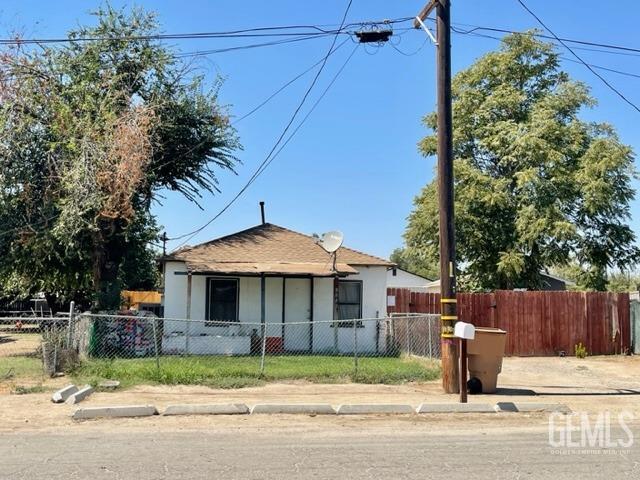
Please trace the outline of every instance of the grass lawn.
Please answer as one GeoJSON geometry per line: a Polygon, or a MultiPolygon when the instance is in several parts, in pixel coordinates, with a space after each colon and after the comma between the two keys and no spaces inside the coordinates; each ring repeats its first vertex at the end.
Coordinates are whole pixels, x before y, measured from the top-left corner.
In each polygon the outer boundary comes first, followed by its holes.
{"type": "Polygon", "coordinates": [[[42,379],[43,375],[43,371],[42,360],[37,357],[16,356],[14,357],[4,357],[0,356],[0,380],[17,379],[25,378],[32,379],[42,379]]]}
{"type": "Polygon", "coordinates": [[[355,372],[353,358],[341,356],[322,356],[303,355],[299,356],[266,357],[264,375],[259,375],[260,357],[161,357],[159,370],[153,358],[135,359],[117,359],[111,360],[93,359],[85,362],[72,374],[77,383],[86,383],[95,384],[102,379],[112,379],[119,380],[123,386],[154,383],[158,384],[183,385],[195,384],[221,388],[237,388],[262,384],[269,381],[288,380],[305,380],[320,383],[334,383],[347,382],[395,384],[412,381],[427,381],[440,378],[440,362],[414,358],[362,358],[358,360],[358,372],[355,372]]]}
{"type": "Polygon", "coordinates": [[[0,393],[24,394],[31,393],[39,393],[46,390],[41,383],[46,379],[43,372],[42,360],[38,357],[19,356],[11,357],[6,357],[0,356],[0,393]]]}

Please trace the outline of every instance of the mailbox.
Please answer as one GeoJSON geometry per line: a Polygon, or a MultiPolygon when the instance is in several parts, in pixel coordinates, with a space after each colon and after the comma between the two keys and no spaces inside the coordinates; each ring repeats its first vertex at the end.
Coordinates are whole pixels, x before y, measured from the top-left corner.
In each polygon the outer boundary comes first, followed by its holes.
{"type": "Polygon", "coordinates": [[[454,336],[464,339],[473,340],[475,337],[475,328],[472,324],[464,322],[458,321],[454,327],[454,336]]]}

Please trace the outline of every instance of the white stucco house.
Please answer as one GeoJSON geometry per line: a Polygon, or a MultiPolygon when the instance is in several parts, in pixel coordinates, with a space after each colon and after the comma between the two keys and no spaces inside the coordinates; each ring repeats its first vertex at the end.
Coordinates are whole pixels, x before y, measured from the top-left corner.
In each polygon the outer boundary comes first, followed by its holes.
{"type": "Polygon", "coordinates": [[[420,292],[426,292],[428,287],[432,282],[430,279],[407,271],[397,267],[387,270],[387,288],[407,288],[413,291],[420,292]]]}
{"type": "Polygon", "coordinates": [[[265,223],[240,232],[177,251],[163,258],[164,294],[163,351],[167,353],[249,354],[257,338],[261,337],[264,323],[266,348],[273,352],[352,352],[354,327],[358,329],[358,352],[378,352],[384,349],[384,339],[380,338],[380,321],[338,322],[334,320],[382,318],[386,315],[387,271],[395,265],[387,260],[344,247],[337,250],[335,260],[318,244],[317,239],[270,223],[265,223]],[[169,319],[192,319],[190,322],[169,319]]]}

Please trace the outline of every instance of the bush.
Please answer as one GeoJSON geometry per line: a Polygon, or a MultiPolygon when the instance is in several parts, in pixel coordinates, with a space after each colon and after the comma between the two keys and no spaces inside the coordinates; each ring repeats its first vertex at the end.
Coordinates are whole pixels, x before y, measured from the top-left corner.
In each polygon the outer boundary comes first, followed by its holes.
{"type": "Polygon", "coordinates": [[[576,358],[584,359],[587,355],[587,351],[586,347],[581,343],[583,342],[580,342],[574,346],[574,350],[576,358]]]}

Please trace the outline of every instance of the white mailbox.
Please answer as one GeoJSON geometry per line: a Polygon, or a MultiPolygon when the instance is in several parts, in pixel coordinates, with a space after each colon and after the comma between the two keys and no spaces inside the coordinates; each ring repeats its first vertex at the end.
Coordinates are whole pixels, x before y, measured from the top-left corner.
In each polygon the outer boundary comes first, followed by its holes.
{"type": "Polygon", "coordinates": [[[459,321],[455,323],[454,330],[454,336],[465,339],[474,339],[475,335],[475,328],[472,324],[459,321]]]}

